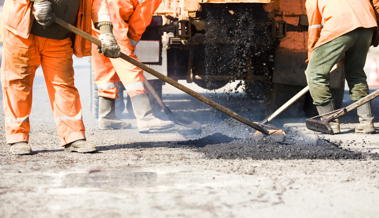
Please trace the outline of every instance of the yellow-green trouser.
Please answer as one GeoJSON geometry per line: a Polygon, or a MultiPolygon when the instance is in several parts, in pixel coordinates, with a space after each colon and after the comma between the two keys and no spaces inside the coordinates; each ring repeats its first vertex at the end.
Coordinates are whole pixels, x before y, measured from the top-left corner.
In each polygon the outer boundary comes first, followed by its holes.
{"type": "Polygon", "coordinates": [[[330,75],[330,71],[339,58],[345,54],[345,64],[344,62],[345,77],[348,83],[350,96],[353,101],[357,101],[361,98],[367,96],[369,92],[366,75],[363,69],[366,61],[367,54],[373,38],[374,29],[362,28],[358,28],[335,39],[314,49],[311,56],[306,72],[306,76],[310,91],[311,97],[312,95],[314,105],[322,105],[332,100],[332,96],[329,85],[330,75]]]}

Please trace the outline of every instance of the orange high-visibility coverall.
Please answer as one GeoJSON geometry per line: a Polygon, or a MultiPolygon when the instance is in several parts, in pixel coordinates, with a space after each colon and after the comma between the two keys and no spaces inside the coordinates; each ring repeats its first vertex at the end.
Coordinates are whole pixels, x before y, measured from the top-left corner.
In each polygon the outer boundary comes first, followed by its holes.
{"type": "MultiPolygon", "coordinates": [[[[85,139],[85,130],[82,118],[82,111],[79,94],[74,84],[74,71],[72,65],[73,63],[72,56],[74,52],[79,57],[91,55],[91,45],[80,37],[76,35],[75,44],[72,48],[72,43],[70,38],[59,40],[45,38],[36,36],[30,33],[34,18],[32,13],[33,3],[29,0],[6,0],[4,6],[2,18],[5,29],[5,39],[3,47],[3,56],[1,70],[1,77],[3,92],[3,103],[5,116],[6,140],[8,144],[24,141],[29,142],[29,132],[30,128],[29,117],[31,111],[32,101],[33,80],[35,75],[35,71],[40,64],[42,67],[53,113],[61,142],[62,146],[80,139],[85,139]]],[[[88,33],[91,33],[91,9],[90,5],[100,4],[99,0],[81,0],[76,23],[78,28],[88,33]]]]}
{"type": "Polygon", "coordinates": [[[308,59],[310,59],[313,49],[360,27],[367,28],[373,28],[377,27],[377,23],[375,11],[379,12],[379,0],[307,0],[306,5],[309,24],[309,28],[308,33],[309,33],[308,46],[308,59]]]}
{"type": "MultiPolygon", "coordinates": [[[[122,52],[137,60],[138,60],[134,53],[135,46],[141,38],[146,28],[150,24],[153,15],[161,2],[161,0],[108,0],[109,10],[111,17],[111,21],[113,25],[113,32],[122,52]]],[[[117,95],[118,85],[121,80],[127,91],[130,97],[140,94],[145,93],[146,91],[143,85],[143,71],[139,68],[119,58],[115,59],[105,57],[97,52],[97,46],[93,45],[92,50],[93,48],[92,58],[95,76],[95,80],[99,90],[98,95],[102,97],[114,99],[118,97],[117,95]]],[[[93,7],[92,19],[96,23],[98,19],[97,8],[93,7]]],[[[93,35],[98,38],[100,32],[94,28],[93,35]]]]}

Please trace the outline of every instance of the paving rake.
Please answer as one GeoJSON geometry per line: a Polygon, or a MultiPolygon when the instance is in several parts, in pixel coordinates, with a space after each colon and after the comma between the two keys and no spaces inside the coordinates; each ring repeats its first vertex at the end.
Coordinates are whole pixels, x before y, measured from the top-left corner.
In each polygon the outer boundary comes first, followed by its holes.
{"type": "Polygon", "coordinates": [[[334,133],[329,123],[334,120],[344,115],[362,105],[374,99],[379,96],[379,89],[353,103],[346,107],[339,109],[333,111],[325,114],[320,115],[307,119],[306,120],[306,127],[311,130],[328,134],[332,134],[333,135],[334,133]],[[322,120],[315,119],[329,115],[328,117],[322,120]]]}
{"type": "MultiPolygon", "coordinates": [[[[211,100],[188,88],[184,86],[172,79],[164,75],[153,69],[148,67],[142,63],[130,57],[123,53],[118,57],[136,66],[158,78],[181,90],[186,93],[205,103],[210,106],[243,123],[255,129],[265,135],[270,135],[274,133],[277,134],[284,134],[284,131],[270,126],[254,122],[251,121],[226,108],[211,100]],[[277,130],[268,132],[270,131],[263,128],[263,126],[269,128],[277,130]]],[[[59,18],[55,18],[55,22],[66,29],[78,35],[99,46],[101,46],[101,41],[68,23],[59,18]]]]}

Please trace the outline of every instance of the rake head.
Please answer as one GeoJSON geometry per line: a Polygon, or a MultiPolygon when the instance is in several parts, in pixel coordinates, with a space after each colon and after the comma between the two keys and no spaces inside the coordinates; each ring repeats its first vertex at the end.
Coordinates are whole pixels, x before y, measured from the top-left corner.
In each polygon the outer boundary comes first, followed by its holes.
{"type": "Polygon", "coordinates": [[[306,119],[306,127],[311,130],[328,134],[334,135],[334,133],[328,121],[327,123],[327,120],[323,121],[322,121],[314,119],[306,119]]]}

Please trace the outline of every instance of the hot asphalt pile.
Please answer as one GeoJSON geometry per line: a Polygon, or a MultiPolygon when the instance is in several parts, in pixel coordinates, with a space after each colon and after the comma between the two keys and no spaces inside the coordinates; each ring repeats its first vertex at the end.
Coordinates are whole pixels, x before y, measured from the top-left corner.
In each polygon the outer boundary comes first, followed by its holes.
{"type": "Polygon", "coordinates": [[[256,141],[251,137],[242,140],[236,138],[232,138],[219,133],[214,134],[197,140],[191,140],[179,143],[180,144],[186,144],[193,147],[196,147],[199,152],[203,152],[207,158],[226,159],[244,159],[248,158],[260,160],[285,159],[283,160],[292,159],[362,159],[379,159],[379,155],[367,153],[357,152],[341,148],[338,144],[321,138],[313,139],[300,137],[287,128],[287,138],[284,142],[278,143],[268,140],[264,138],[258,141],[256,141]]]}

